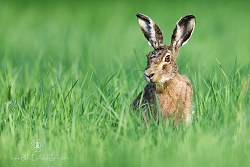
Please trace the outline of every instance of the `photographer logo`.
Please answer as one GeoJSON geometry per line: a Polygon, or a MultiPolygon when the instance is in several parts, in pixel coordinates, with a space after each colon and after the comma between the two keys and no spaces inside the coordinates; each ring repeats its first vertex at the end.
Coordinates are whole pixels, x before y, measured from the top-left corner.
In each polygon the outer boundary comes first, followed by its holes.
{"type": "Polygon", "coordinates": [[[38,139],[36,139],[31,142],[31,146],[32,150],[36,152],[40,152],[42,149],[44,145],[42,141],[38,139]]]}

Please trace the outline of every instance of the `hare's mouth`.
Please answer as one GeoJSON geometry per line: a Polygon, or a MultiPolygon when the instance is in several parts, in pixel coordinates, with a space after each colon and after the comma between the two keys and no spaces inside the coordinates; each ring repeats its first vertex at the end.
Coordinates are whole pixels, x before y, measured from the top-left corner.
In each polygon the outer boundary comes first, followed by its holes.
{"type": "Polygon", "coordinates": [[[146,80],[147,82],[151,82],[151,79],[145,75],[146,80]]]}
{"type": "Polygon", "coordinates": [[[145,77],[147,81],[147,82],[152,83],[158,83],[158,81],[155,81],[152,76],[150,79],[148,76],[145,76],[145,77]]]}
{"type": "Polygon", "coordinates": [[[153,79],[152,75],[151,77],[145,74],[145,79],[146,77],[147,82],[154,83],[155,83],[153,80],[153,79]]]}
{"type": "Polygon", "coordinates": [[[145,70],[144,74],[145,78],[146,78],[147,82],[154,82],[153,79],[155,73],[148,74],[145,70]]]}

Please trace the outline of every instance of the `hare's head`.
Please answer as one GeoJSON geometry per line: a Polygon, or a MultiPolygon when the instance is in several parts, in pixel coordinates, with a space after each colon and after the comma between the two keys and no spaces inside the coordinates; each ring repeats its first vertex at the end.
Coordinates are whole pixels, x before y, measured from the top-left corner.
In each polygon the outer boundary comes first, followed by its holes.
{"type": "Polygon", "coordinates": [[[178,68],[176,63],[176,59],[178,54],[178,51],[181,46],[185,45],[191,36],[195,26],[195,17],[192,15],[188,15],[181,18],[177,23],[172,35],[171,41],[171,45],[163,45],[163,39],[162,32],[158,26],[158,25],[153,22],[150,18],[142,14],[137,14],[138,21],[142,31],[149,43],[154,49],[154,50],[147,55],[147,66],[145,70],[145,76],[148,82],[161,83],[166,82],[175,76],[178,72],[178,68]]]}

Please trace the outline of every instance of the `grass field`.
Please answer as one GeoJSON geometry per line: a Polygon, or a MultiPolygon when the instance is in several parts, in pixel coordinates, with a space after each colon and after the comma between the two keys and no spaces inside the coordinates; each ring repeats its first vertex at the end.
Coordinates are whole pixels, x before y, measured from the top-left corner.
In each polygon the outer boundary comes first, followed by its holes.
{"type": "Polygon", "coordinates": [[[99,166],[141,166],[146,167],[157,166],[228,166],[250,166],[250,92],[249,88],[250,76],[250,50],[249,33],[250,1],[181,1],[94,1],[40,1],[32,2],[25,0],[13,1],[0,1],[0,156],[0,167],[17,166],[36,166],[40,167],[57,166],[86,166],[90,167],[99,166]],[[191,79],[194,88],[193,111],[192,125],[188,128],[173,129],[170,125],[161,122],[157,124],[152,120],[147,128],[141,121],[140,117],[129,108],[130,103],[143,88],[146,83],[142,72],[146,66],[146,55],[151,49],[140,30],[135,15],[139,12],[144,13],[152,18],[164,31],[164,42],[168,43],[176,22],[181,16],[192,13],[197,19],[196,28],[191,39],[180,51],[178,62],[180,73],[185,74],[191,79]]]}

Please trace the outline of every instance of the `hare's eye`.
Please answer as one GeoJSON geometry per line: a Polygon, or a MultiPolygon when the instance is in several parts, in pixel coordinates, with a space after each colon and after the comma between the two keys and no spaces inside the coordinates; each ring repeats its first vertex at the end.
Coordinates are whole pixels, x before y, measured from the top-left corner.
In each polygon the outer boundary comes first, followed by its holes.
{"type": "Polygon", "coordinates": [[[165,62],[169,63],[171,59],[170,60],[170,55],[166,55],[164,58],[164,62],[165,62]]]}

